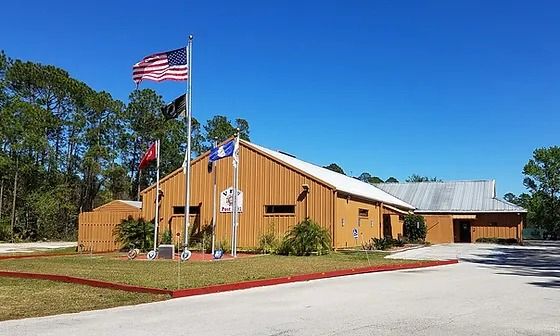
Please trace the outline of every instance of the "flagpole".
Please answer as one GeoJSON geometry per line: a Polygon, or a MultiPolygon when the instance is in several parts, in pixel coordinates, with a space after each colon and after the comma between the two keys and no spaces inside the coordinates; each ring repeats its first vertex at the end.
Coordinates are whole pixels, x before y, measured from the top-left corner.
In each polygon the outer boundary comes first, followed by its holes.
{"type": "MultiPolygon", "coordinates": [[[[213,182],[213,202],[212,223],[212,256],[214,256],[215,248],[215,234],[216,228],[217,206],[217,172],[216,170],[217,166],[215,161],[212,162],[213,182]]],[[[217,142],[215,138],[214,143],[214,148],[217,147],[217,142]]]]}
{"type": "Polygon", "coordinates": [[[237,256],[238,234],[239,219],[238,208],[238,193],[239,185],[238,187],[239,173],[239,162],[240,160],[238,151],[239,151],[239,142],[240,132],[238,128],[237,132],[236,143],[235,141],[234,149],[233,160],[236,160],[236,164],[234,166],[234,210],[233,216],[234,218],[234,244],[232,248],[233,252],[233,256],[235,257],[237,256]]]}
{"type": "MultiPolygon", "coordinates": [[[[236,172],[235,155],[232,155],[233,180],[232,191],[232,201],[231,224],[231,256],[236,258],[236,219],[237,197],[237,193],[236,172]]],[[[234,146],[234,153],[235,151],[235,144],[234,146]]]]}
{"type": "Polygon", "coordinates": [[[137,196],[137,201],[140,201],[141,182],[141,171],[143,170],[139,169],[138,170],[138,179],[137,196]]]}
{"type": "Polygon", "coordinates": [[[188,244],[189,236],[188,231],[190,224],[190,192],[191,160],[191,139],[192,117],[192,49],[193,35],[189,35],[186,49],[188,56],[187,65],[188,71],[188,78],[186,91],[187,97],[186,105],[187,119],[187,133],[188,139],[187,139],[186,162],[185,190],[184,229],[184,250],[188,250],[188,244]]]}
{"type": "Polygon", "coordinates": [[[156,166],[156,189],[155,202],[156,206],[155,210],[154,233],[154,246],[153,251],[156,252],[157,244],[157,237],[159,222],[159,208],[160,178],[160,140],[156,140],[156,159],[157,157],[156,166]]]}

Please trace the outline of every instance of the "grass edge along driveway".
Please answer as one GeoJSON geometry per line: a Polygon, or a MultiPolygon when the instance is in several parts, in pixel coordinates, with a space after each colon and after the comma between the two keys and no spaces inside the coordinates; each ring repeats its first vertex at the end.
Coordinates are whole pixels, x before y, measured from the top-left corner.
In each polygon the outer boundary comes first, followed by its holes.
{"type": "Polygon", "coordinates": [[[88,286],[44,280],[36,280],[5,277],[0,277],[0,321],[78,312],[90,310],[102,309],[128,305],[133,305],[164,300],[170,296],[128,292],[117,290],[98,288],[88,286]]]}
{"type": "MultiPolygon", "coordinates": [[[[0,270],[6,270],[66,275],[149,287],[171,289],[200,287],[204,286],[260,279],[267,279],[292,275],[373,266],[403,264],[410,263],[410,260],[384,259],[385,253],[360,252],[350,253],[334,252],[328,255],[304,257],[268,255],[261,255],[233,260],[188,262],[180,263],[176,261],[162,260],[153,261],[124,259],[122,254],[58,256],[36,258],[0,260],[0,270]]],[[[0,277],[0,299],[1,305],[0,320],[42,316],[106,308],[165,300],[170,296],[136,293],[42,280],[35,280],[0,277]]]]}
{"type": "Polygon", "coordinates": [[[403,264],[412,262],[408,260],[384,259],[385,253],[360,252],[348,253],[334,252],[328,255],[303,257],[270,255],[260,255],[233,260],[190,262],[180,263],[176,261],[166,260],[149,261],[145,260],[130,260],[123,259],[121,254],[101,255],[90,255],[59,256],[25,259],[0,260],[0,270],[17,271],[65,275],[147,287],[168,289],[191,288],[253,280],[274,278],[286,276],[371,266],[403,264]]]}

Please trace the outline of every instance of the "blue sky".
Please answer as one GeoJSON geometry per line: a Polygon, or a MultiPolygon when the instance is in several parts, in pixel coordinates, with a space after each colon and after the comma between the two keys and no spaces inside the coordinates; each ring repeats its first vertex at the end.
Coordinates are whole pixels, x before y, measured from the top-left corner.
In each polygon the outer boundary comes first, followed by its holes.
{"type": "MultiPolygon", "coordinates": [[[[384,178],[394,176],[401,180],[414,173],[439,177],[448,180],[493,178],[497,180],[498,194],[523,192],[521,169],[537,147],[559,145],[560,108],[560,3],[552,1],[215,1],[65,1],[14,1],[3,4],[0,45],[11,57],[57,65],[98,90],[105,90],[125,102],[134,85],[131,78],[131,65],[150,53],[176,48],[185,44],[188,33],[195,35],[193,63],[193,115],[202,122],[217,114],[249,120],[252,142],[289,152],[304,160],[323,165],[336,162],[354,176],[366,171],[384,178]]],[[[155,89],[168,101],[184,91],[184,83],[142,84],[155,89]]]]}

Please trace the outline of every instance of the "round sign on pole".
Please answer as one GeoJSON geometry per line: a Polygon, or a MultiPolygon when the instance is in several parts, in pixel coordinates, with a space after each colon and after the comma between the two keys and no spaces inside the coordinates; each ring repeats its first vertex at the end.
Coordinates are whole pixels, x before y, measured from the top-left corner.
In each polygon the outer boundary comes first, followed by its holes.
{"type": "Polygon", "coordinates": [[[140,253],[139,249],[131,249],[127,254],[128,259],[131,260],[135,259],[138,255],[140,253]]]}
{"type": "Polygon", "coordinates": [[[190,259],[192,255],[192,252],[186,249],[181,253],[180,258],[182,261],[186,261],[190,259]]]}
{"type": "Polygon", "coordinates": [[[221,249],[219,249],[215,251],[213,257],[215,259],[221,259],[223,256],[223,250],[221,249]]]}
{"type": "Polygon", "coordinates": [[[154,260],[157,256],[157,252],[154,250],[152,250],[148,252],[147,257],[150,260],[154,260]]]}
{"type": "Polygon", "coordinates": [[[352,233],[353,236],[356,240],[358,237],[358,230],[357,228],[353,228],[352,233]]]}

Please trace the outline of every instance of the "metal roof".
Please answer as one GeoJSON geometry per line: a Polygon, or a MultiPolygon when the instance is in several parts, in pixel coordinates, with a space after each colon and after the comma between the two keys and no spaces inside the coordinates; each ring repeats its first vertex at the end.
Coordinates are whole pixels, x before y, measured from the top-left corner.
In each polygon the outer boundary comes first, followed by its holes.
{"type": "Polygon", "coordinates": [[[395,206],[402,209],[412,210],[414,207],[406,202],[368,183],[363,182],[355,178],[344,175],[298,159],[292,156],[276,151],[246,141],[240,140],[245,144],[269,155],[277,160],[295,168],[307,174],[336,188],[336,190],[367,199],[385,203],[395,206]]]}
{"type": "Polygon", "coordinates": [[[415,206],[417,212],[443,212],[447,213],[451,212],[455,213],[476,212],[527,212],[523,208],[496,197],[494,180],[473,180],[471,181],[429,182],[399,183],[384,183],[376,184],[377,187],[415,206]]]}
{"type": "Polygon", "coordinates": [[[129,205],[140,209],[141,207],[142,209],[142,202],[138,201],[122,200],[118,200],[118,201],[129,205]]]}

